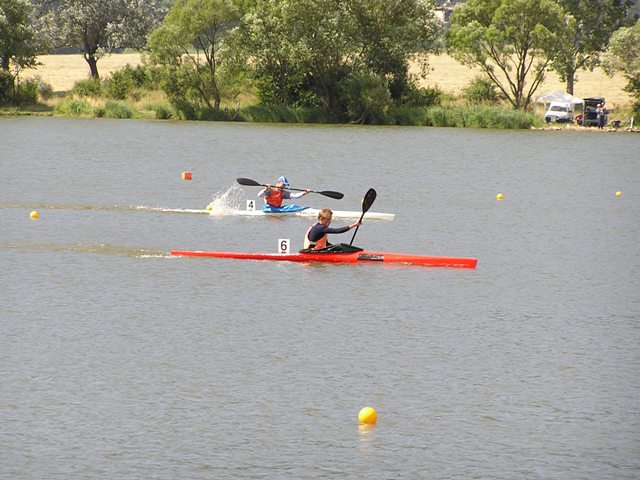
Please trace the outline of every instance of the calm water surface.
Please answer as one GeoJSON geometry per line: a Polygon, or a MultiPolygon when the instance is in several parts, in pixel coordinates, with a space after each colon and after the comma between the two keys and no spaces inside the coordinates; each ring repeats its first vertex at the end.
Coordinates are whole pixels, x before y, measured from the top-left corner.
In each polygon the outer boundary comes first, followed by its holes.
{"type": "Polygon", "coordinates": [[[237,478],[640,479],[640,136],[620,133],[250,125],[0,117],[0,479],[81,478],[232,479],[237,478]],[[216,198],[239,207],[259,189],[233,185],[236,176],[269,183],[286,174],[293,187],[345,192],[341,202],[315,194],[304,197],[310,206],[355,211],[369,186],[379,193],[372,210],[397,213],[395,222],[365,221],[353,242],[367,249],[479,258],[477,270],[435,269],[412,267],[311,265],[168,257],[171,248],[275,252],[279,238],[288,238],[297,250],[310,221],[300,218],[247,218],[168,213],[161,209],[200,209],[216,198]],[[379,422],[369,429],[357,424],[358,409],[368,405],[377,409],[379,422]],[[191,183],[179,178],[185,170],[194,172],[191,183]],[[40,219],[29,220],[29,211],[38,210],[40,219]]]}

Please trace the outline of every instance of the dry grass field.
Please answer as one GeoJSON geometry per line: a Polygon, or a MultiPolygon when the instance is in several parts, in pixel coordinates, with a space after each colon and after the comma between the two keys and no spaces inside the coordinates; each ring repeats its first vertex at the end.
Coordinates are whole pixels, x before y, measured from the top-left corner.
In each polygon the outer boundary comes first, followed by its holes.
{"type": "MultiPolygon", "coordinates": [[[[37,59],[43,64],[36,69],[24,72],[23,77],[40,76],[43,80],[52,85],[54,91],[69,91],[76,81],[88,78],[89,72],[88,65],[78,53],[68,55],[52,55],[42,56],[37,59]]],[[[579,97],[605,97],[610,109],[624,108],[631,104],[631,98],[623,89],[627,81],[620,75],[610,77],[606,76],[602,70],[597,69],[593,72],[579,72],[574,94],[579,97]]],[[[446,93],[458,94],[475,76],[479,75],[479,71],[462,65],[446,55],[430,56],[429,62],[432,69],[423,85],[437,86],[446,93]]],[[[104,77],[128,64],[135,66],[141,62],[140,54],[135,53],[115,54],[100,59],[98,63],[100,74],[104,77]]],[[[564,91],[564,86],[551,71],[546,82],[537,90],[536,95],[541,95],[554,91],[564,91]]]]}
{"type": "MultiPolygon", "coordinates": [[[[574,88],[574,95],[581,98],[590,97],[605,97],[609,108],[625,107],[632,103],[632,99],[623,89],[626,84],[626,79],[620,75],[609,77],[599,68],[592,72],[580,71],[577,76],[577,81],[574,88]]],[[[480,69],[471,69],[460,64],[447,55],[429,56],[429,63],[432,69],[424,83],[425,85],[436,86],[446,92],[459,94],[466,85],[475,77],[480,75],[480,69]]],[[[535,96],[543,95],[555,91],[565,91],[565,86],[553,72],[548,72],[546,82],[536,91],[535,96]]]]}
{"type": "MultiPolygon", "coordinates": [[[[40,56],[36,59],[42,64],[36,69],[30,70],[23,73],[24,77],[40,76],[46,82],[52,85],[54,91],[61,92],[70,90],[76,81],[88,79],[90,74],[88,64],[80,54],[67,54],[63,55],[50,55],[40,56]]],[[[109,75],[112,72],[120,69],[128,64],[135,66],[141,63],[141,58],[140,54],[134,53],[129,54],[115,54],[107,56],[99,60],[97,64],[100,75],[104,77],[109,75]]]]}

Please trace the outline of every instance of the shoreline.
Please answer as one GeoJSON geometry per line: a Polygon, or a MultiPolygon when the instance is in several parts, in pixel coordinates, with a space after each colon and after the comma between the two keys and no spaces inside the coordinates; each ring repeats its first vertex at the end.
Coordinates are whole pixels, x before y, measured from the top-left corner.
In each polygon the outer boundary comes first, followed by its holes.
{"type": "MultiPolygon", "coordinates": [[[[550,126],[546,125],[542,127],[531,126],[527,130],[544,131],[562,131],[585,132],[620,133],[640,133],[640,128],[634,126],[633,128],[629,127],[621,126],[617,128],[608,126],[602,129],[595,127],[585,127],[574,124],[572,125],[564,125],[560,126],[554,125],[550,126]]],[[[27,110],[11,112],[0,109],[0,118],[5,117],[24,117],[31,116],[36,117],[79,118],[87,118],[92,119],[101,117],[87,117],[75,116],[55,115],[53,111],[31,111],[27,110]]],[[[142,117],[127,120],[139,120],[176,121],[181,121],[183,120],[150,118],[142,117]]],[[[456,127],[443,127],[446,128],[463,128],[503,130],[508,130],[503,128],[456,127]]],[[[225,121],[228,123],[253,123],[244,121],[225,121]]],[[[391,127],[402,125],[374,125],[378,127],[388,126],[391,127]]],[[[424,128],[444,128],[436,126],[424,126],[424,128]]],[[[307,122],[300,125],[310,125],[307,122]]],[[[321,122],[316,125],[324,125],[321,122]]],[[[192,120],[197,122],[202,120],[192,120]]]]}
{"type": "MultiPolygon", "coordinates": [[[[36,60],[42,64],[38,68],[23,71],[23,79],[38,76],[46,82],[51,84],[55,92],[69,92],[76,81],[88,79],[89,75],[87,63],[79,54],[39,55],[36,60]]],[[[607,76],[601,69],[597,68],[591,72],[582,70],[578,73],[574,91],[575,96],[582,98],[589,97],[605,97],[611,108],[622,108],[630,106],[633,102],[632,97],[623,90],[627,82],[622,75],[607,76]]],[[[446,54],[428,56],[429,72],[426,78],[419,82],[421,86],[439,87],[443,92],[459,95],[469,82],[480,74],[480,70],[462,65],[446,54]]],[[[120,53],[107,55],[99,60],[98,67],[101,77],[107,77],[114,71],[121,69],[128,64],[135,67],[143,62],[141,53],[120,53]]],[[[555,73],[551,72],[538,90],[539,96],[554,91],[566,91],[564,86],[555,73]]],[[[417,74],[417,68],[411,68],[410,73],[417,74]]]]}
{"type": "MultiPolygon", "coordinates": [[[[41,64],[38,68],[24,71],[21,77],[26,78],[38,77],[51,85],[54,92],[53,97],[37,105],[24,108],[5,106],[0,108],[0,116],[58,116],[54,112],[58,104],[69,99],[69,93],[75,83],[88,78],[88,66],[80,54],[59,54],[36,57],[41,64]]],[[[466,86],[481,73],[477,70],[460,64],[447,54],[429,56],[429,75],[418,83],[422,86],[440,89],[446,95],[459,96],[466,86]]],[[[604,96],[613,111],[627,112],[634,100],[623,89],[627,81],[621,76],[608,77],[596,70],[592,72],[579,72],[575,96],[590,97],[604,96]]],[[[120,53],[106,56],[99,60],[98,67],[102,78],[108,78],[111,73],[130,65],[134,67],[143,63],[143,53],[120,53]]],[[[570,130],[589,131],[598,129],[575,125],[561,124],[546,124],[539,126],[538,122],[529,129],[542,130],[570,130]]],[[[551,91],[563,90],[563,86],[554,74],[550,74],[548,78],[538,90],[539,96],[551,91]]],[[[151,110],[134,102],[133,108],[139,110],[135,118],[152,119],[156,118],[151,110]]],[[[532,113],[538,118],[542,118],[541,103],[532,103],[532,113]]],[[[630,128],[622,126],[617,128],[609,126],[604,131],[637,131],[637,127],[630,128]]],[[[610,123],[617,119],[623,126],[629,119],[613,115],[610,123]]],[[[151,105],[155,101],[147,100],[146,105],[151,105]]],[[[499,108],[509,109],[505,105],[499,108]]]]}

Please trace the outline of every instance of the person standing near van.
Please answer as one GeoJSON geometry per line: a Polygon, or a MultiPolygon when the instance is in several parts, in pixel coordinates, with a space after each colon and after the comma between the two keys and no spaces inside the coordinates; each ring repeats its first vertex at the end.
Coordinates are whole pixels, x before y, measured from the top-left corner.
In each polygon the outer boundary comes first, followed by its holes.
{"type": "Polygon", "coordinates": [[[597,108],[596,109],[598,129],[603,129],[606,123],[606,110],[604,106],[604,104],[598,104],[597,108]]]}

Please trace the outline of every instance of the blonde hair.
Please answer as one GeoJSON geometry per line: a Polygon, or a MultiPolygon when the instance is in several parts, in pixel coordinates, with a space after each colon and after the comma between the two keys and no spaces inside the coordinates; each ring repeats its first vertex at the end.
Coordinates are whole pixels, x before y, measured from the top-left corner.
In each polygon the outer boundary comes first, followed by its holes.
{"type": "Polygon", "coordinates": [[[326,208],[321,210],[318,214],[318,219],[319,221],[324,220],[328,220],[332,219],[332,215],[333,213],[331,209],[326,208]]]}

